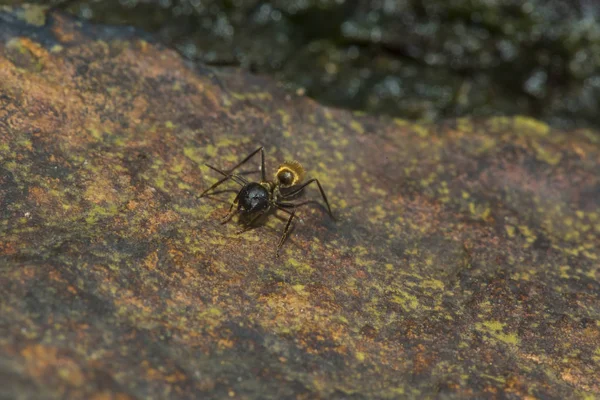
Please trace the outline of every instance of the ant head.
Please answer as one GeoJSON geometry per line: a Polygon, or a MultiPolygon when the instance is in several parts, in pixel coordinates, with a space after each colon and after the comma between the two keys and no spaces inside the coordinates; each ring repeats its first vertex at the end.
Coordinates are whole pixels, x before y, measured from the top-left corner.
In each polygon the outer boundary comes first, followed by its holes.
{"type": "Polygon", "coordinates": [[[297,161],[286,161],[280,165],[276,173],[276,179],[279,184],[283,187],[287,187],[292,186],[299,183],[303,180],[304,176],[304,169],[301,164],[297,161]]]}

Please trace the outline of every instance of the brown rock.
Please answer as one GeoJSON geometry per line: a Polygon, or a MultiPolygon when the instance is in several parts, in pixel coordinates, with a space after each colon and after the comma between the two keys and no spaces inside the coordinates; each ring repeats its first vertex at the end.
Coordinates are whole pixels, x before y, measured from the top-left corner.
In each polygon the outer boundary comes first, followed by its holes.
{"type": "MultiPolygon", "coordinates": [[[[424,126],[405,121],[363,116],[324,107],[278,88],[272,81],[230,70],[215,74],[186,64],[178,55],[125,28],[89,26],[56,14],[46,15],[44,26],[30,25],[8,10],[0,15],[0,377],[0,397],[59,398],[379,398],[472,397],[567,398],[600,396],[600,137],[585,131],[561,132],[527,118],[462,119],[424,126]],[[196,196],[220,177],[203,166],[204,162],[227,168],[261,145],[266,146],[270,172],[284,159],[298,159],[325,187],[338,221],[329,220],[323,207],[312,203],[299,209],[301,219],[276,260],[274,249],[285,221],[270,216],[265,226],[237,236],[237,222],[219,225],[237,188],[204,199],[196,196]]],[[[318,190],[311,187],[304,198],[319,200],[318,190]]]]}

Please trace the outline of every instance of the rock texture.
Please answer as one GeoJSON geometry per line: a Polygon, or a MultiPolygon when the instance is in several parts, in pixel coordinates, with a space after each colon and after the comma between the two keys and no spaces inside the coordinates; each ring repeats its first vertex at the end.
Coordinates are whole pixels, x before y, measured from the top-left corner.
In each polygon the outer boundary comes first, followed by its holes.
{"type": "MultiPolygon", "coordinates": [[[[593,398],[600,395],[600,147],[597,134],[587,131],[560,132],[527,118],[459,119],[432,125],[358,115],[321,106],[312,101],[280,90],[274,82],[232,70],[217,73],[187,65],[176,54],[127,29],[84,25],[59,14],[39,15],[32,25],[31,12],[5,10],[0,16],[0,383],[0,398],[144,399],[149,398],[333,399],[368,398],[593,398]],[[312,201],[298,210],[304,223],[298,223],[277,260],[273,253],[285,220],[272,215],[264,226],[237,236],[237,223],[218,224],[234,195],[235,183],[207,199],[197,195],[220,177],[203,166],[204,161],[227,169],[260,145],[266,146],[270,172],[284,159],[299,159],[323,184],[339,221],[329,220],[323,207],[312,201]]],[[[319,200],[317,188],[309,189],[304,199],[319,200]]]]}

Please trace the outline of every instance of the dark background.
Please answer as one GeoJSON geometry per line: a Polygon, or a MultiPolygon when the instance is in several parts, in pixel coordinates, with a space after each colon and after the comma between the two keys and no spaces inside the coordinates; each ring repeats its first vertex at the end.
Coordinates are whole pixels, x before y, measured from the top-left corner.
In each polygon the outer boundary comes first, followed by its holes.
{"type": "Polygon", "coordinates": [[[404,0],[276,0],[268,1],[246,0],[96,0],[43,2],[97,23],[132,25],[154,33],[165,43],[173,46],[188,58],[214,66],[239,66],[256,73],[273,75],[292,89],[301,91],[325,104],[369,112],[429,121],[458,116],[528,115],[562,128],[587,127],[599,129],[600,69],[600,3],[592,0],[436,0],[426,1],[404,0]]]}

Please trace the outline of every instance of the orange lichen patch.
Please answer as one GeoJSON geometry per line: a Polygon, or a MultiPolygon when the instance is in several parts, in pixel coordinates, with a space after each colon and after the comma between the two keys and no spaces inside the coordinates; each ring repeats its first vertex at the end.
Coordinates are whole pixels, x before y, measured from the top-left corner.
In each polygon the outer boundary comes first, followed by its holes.
{"type": "Polygon", "coordinates": [[[57,354],[58,352],[56,348],[51,348],[37,344],[35,345],[29,346],[23,349],[21,353],[28,363],[28,370],[35,375],[40,375],[45,369],[56,365],[58,359],[57,354]]]}
{"type": "Polygon", "coordinates": [[[51,198],[47,191],[40,187],[31,187],[29,190],[29,194],[31,199],[36,205],[41,206],[47,206],[51,204],[51,198]]]}
{"type": "Polygon", "coordinates": [[[564,380],[574,385],[578,385],[579,383],[579,379],[572,375],[570,370],[568,369],[562,373],[561,376],[564,380]]]}
{"type": "Polygon", "coordinates": [[[82,39],[82,35],[70,21],[65,17],[58,14],[54,14],[53,16],[52,33],[57,39],[60,42],[64,45],[82,39]]]}
{"type": "Polygon", "coordinates": [[[116,188],[110,178],[104,174],[100,174],[97,178],[92,181],[88,182],[87,187],[85,191],[84,198],[89,201],[95,204],[99,204],[106,203],[111,204],[117,201],[118,197],[116,188]]]}
{"type": "Polygon", "coordinates": [[[115,305],[119,306],[122,312],[126,314],[130,312],[143,314],[144,315],[152,315],[152,308],[147,300],[147,299],[136,296],[129,290],[124,290],[118,294],[118,296],[114,300],[115,305]]]}
{"type": "Polygon", "coordinates": [[[111,391],[106,391],[102,392],[93,394],[90,398],[90,400],[131,400],[135,398],[133,397],[123,393],[115,393],[111,391]]]}
{"type": "Polygon", "coordinates": [[[235,342],[230,339],[219,339],[217,342],[217,344],[218,348],[222,350],[225,349],[230,349],[234,347],[235,343],[235,342]]]}
{"type": "Polygon", "coordinates": [[[298,338],[298,342],[310,353],[319,352],[314,346],[320,342],[331,341],[337,350],[344,353],[348,352],[344,343],[349,340],[348,331],[342,324],[334,323],[330,318],[333,314],[333,310],[319,307],[312,305],[308,293],[302,293],[303,289],[298,288],[279,295],[261,296],[263,314],[268,317],[261,320],[261,324],[264,328],[283,334],[289,334],[298,338]],[[304,334],[310,332],[312,338],[310,342],[302,338],[304,334]]]}
{"type": "Polygon", "coordinates": [[[143,221],[142,226],[144,235],[152,235],[159,231],[163,227],[174,223],[180,219],[180,216],[175,212],[171,210],[164,212],[159,212],[155,208],[155,203],[146,203],[145,206],[149,208],[142,211],[141,207],[137,210],[138,214],[138,217],[143,217],[143,221]]]}
{"type": "Polygon", "coordinates": [[[114,398],[112,393],[108,391],[105,392],[97,393],[91,396],[90,400],[113,400],[114,398]]]}
{"type": "Polygon", "coordinates": [[[138,201],[134,200],[129,200],[131,201],[127,202],[127,208],[130,212],[131,211],[137,208],[140,204],[138,201]]]}
{"type": "Polygon", "coordinates": [[[0,254],[7,256],[14,255],[18,250],[14,243],[12,242],[0,242],[0,254]]]}
{"type": "Polygon", "coordinates": [[[193,299],[190,295],[181,290],[173,294],[172,299],[168,300],[167,303],[170,307],[177,307],[195,304],[200,305],[197,300],[193,299]]]}
{"type": "Polygon", "coordinates": [[[561,378],[565,381],[574,386],[584,391],[596,393],[600,392],[600,384],[598,380],[588,374],[583,374],[579,368],[565,368],[560,374],[561,378]]]}
{"type": "Polygon", "coordinates": [[[155,270],[157,266],[158,260],[158,254],[157,252],[153,252],[146,257],[142,265],[147,269],[150,270],[155,270]]]}
{"type": "Polygon", "coordinates": [[[49,52],[41,45],[39,43],[32,40],[26,37],[20,37],[18,39],[22,47],[27,50],[34,56],[38,59],[44,61],[44,62],[48,61],[49,56],[49,52]]]}
{"type": "Polygon", "coordinates": [[[62,379],[66,381],[71,385],[77,387],[82,386],[85,382],[85,375],[80,371],[79,367],[75,361],[71,360],[61,360],[58,367],[58,374],[62,379]]]}
{"type": "Polygon", "coordinates": [[[49,373],[58,376],[72,386],[78,387],[84,383],[85,377],[78,365],[71,359],[64,357],[58,355],[58,349],[37,344],[25,347],[20,353],[24,358],[26,363],[26,367],[31,375],[41,378],[49,373]]]}
{"type": "Polygon", "coordinates": [[[174,383],[182,381],[186,379],[186,376],[182,373],[178,371],[171,373],[167,372],[165,367],[162,366],[157,368],[151,366],[147,360],[142,361],[141,366],[145,371],[147,375],[150,380],[160,380],[165,381],[170,383],[174,383]]]}
{"type": "Polygon", "coordinates": [[[54,281],[64,283],[66,283],[66,280],[63,278],[58,270],[53,270],[49,272],[48,277],[54,281]]]}
{"type": "Polygon", "coordinates": [[[157,225],[166,225],[171,224],[179,220],[181,218],[180,217],[177,213],[172,210],[167,210],[169,211],[159,213],[156,217],[155,221],[157,225]]]}
{"type": "Polygon", "coordinates": [[[432,363],[435,363],[435,355],[430,353],[423,345],[417,345],[417,351],[415,355],[413,360],[415,373],[421,373],[430,369],[432,363]]]}
{"type": "Polygon", "coordinates": [[[587,158],[588,154],[589,153],[585,151],[585,149],[580,146],[576,144],[573,144],[572,146],[573,150],[579,157],[583,159],[587,158]]]}
{"type": "Polygon", "coordinates": [[[132,103],[133,108],[131,111],[131,116],[133,123],[137,124],[141,123],[149,105],[148,100],[142,97],[139,97],[132,100],[134,101],[132,103]]]}
{"type": "Polygon", "coordinates": [[[528,394],[528,387],[524,383],[521,377],[514,375],[510,375],[506,380],[504,388],[507,393],[512,393],[524,399],[533,400],[537,398],[528,394]]]}

